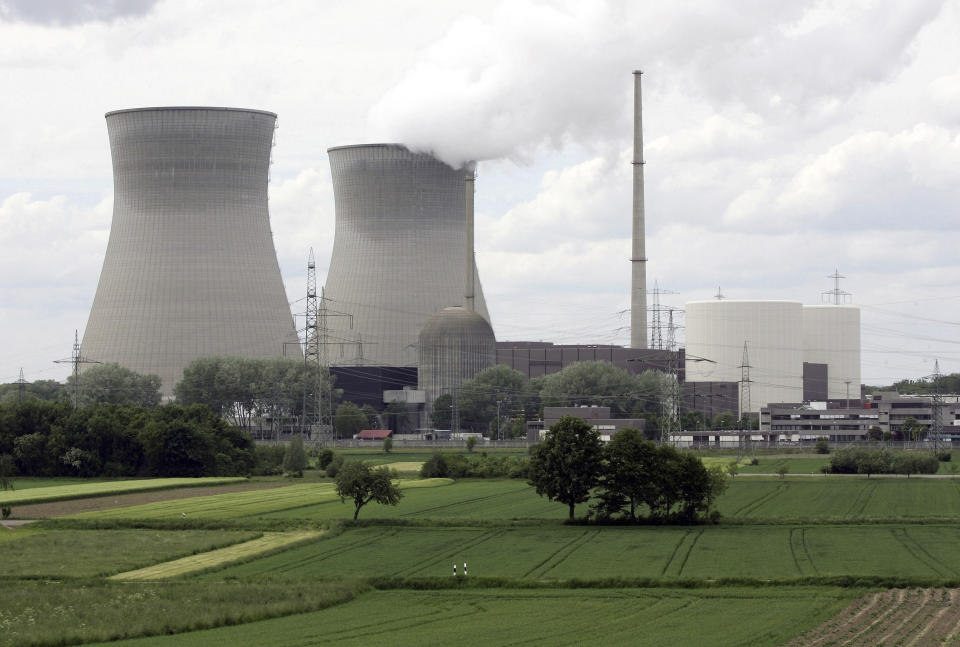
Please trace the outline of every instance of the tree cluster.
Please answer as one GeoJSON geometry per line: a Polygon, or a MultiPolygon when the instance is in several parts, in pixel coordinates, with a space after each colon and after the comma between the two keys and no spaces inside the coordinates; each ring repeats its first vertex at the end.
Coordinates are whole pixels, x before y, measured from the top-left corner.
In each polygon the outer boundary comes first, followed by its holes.
{"type": "MultiPolygon", "coordinates": [[[[456,404],[459,414],[460,429],[499,438],[521,437],[526,433],[525,420],[542,416],[543,407],[590,405],[609,406],[613,418],[641,417],[653,420],[651,427],[657,428],[656,419],[669,407],[665,400],[670,392],[672,376],[652,370],[635,376],[607,361],[589,361],[571,364],[560,372],[528,380],[521,373],[501,364],[487,369],[461,385],[456,394],[456,404]]],[[[434,426],[445,430],[452,427],[453,394],[443,394],[434,401],[432,409],[434,426]]]]}
{"type": "Polygon", "coordinates": [[[301,360],[282,358],[259,359],[236,357],[204,357],[193,361],[185,368],[182,380],[173,388],[177,402],[184,405],[203,404],[235,426],[249,430],[255,428],[262,432],[266,423],[273,431],[285,425],[297,427],[304,412],[305,401],[316,402],[319,397],[325,402],[337,402],[341,393],[333,387],[333,380],[329,373],[301,360]]]}
{"type": "Polygon", "coordinates": [[[913,474],[935,474],[939,469],[940,461],[936,455],[919,452],[891,452],[885,449],[865,449],[853,447],[836,451],[832,456],[830,462],[825,468],[825,472],[837,474],[864,474],[869,477],[873,474],[900,474],[908,477],[913,474]]]}
{"type": "Polygon", "coordinates": [[[0,455],[11,455],[18,474],[25,476],[184,476],[248,475],[254,467],[254,448],[249,434],[232,427],[205,407],[169,405],[151,408],[103,404],[77,409],[67,402],[47,402],[32,400],[19,403],[0,405],[0,455]]]}
{"type": "Polygon", "coordinates": [[[726,481],[721,468],[708,470],[695,455],[679,451],[668,445],[658,445],[645,439],[639,430],[625,429],[618,431],[611,442],[604,446],[595,430],[586,421],[568,416],[563,418],[548,431],[544,441],[532,448],[529,470],[529,481],[541,495],[569,506],[569,519],[574,519],[575,506],[596,497],[597,503],[593,508],[600,519],[620,519],[634,522],[644,518],[658,522],[676,522],[689,523],[706,518],[715,499],[725,489],[726,481]]]}
{"type": "Polygon", "coordinates": [[[482,478],[527,478],[529,459],[509,456],[481,454],[477,456],[466,456],[455,454],[442,454],[437,452],[421,466],[420,474],[421,478],[465,478],[469,477],[482,478]]]}

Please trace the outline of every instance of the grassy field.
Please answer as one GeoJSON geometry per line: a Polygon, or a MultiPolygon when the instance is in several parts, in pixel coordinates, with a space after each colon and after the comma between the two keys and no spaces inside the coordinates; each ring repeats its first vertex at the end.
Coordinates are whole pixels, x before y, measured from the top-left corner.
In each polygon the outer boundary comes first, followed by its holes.
{"type": "Polygon", "coordinates": [[[0,504],[9,505],[23,505],[35,503],[121,494],[141,491],[224,484],[246,481],[241,477],[207,477],[203,478],[165,478],[111,481],[90,481],[78,482],[74,480],[66,485],[56,485],[48,481],[48,485],[32,487],[20,490],[0,490],[0,504]]]}
{"type": "MultiPolygon", "coordinates": [[[[73,518],[90,519],[174,519],[184,517],[202,519],[226,519],[267,516],[271,513],[287,512],[298,518],[317,518],[307,510],[321,504],[325,504],[338,511],[340,517],[353,517],[352,505],[342,505],[331,480],[326,482],[298,484],[271,489],[228,493],[153,503],[77,514],[73,518]]],[[[415,480],[401,480],[400,484],[405,493],[422,488],[440,488],[454,483],[449,479],[419,479],[415,480]]],[[[366,511],[379,507],[372,503],[366,511]]]]}
{"type": "Polygon", "coordinates": [[[334,645],[341,647],[492,645],[560,646],[598,644],[613,646],[673,645],[725,647],[737,645],[776,646],[841,610],[853,597],[852,591],[826,588],[698,589],[694,590],[504,590],[376,591],[359,596],[356,600],[318,612],[177,636],[169,636],[109,643],[117,647],[216,646],[237,647],[268,645],[279,647],[334,645]]]}
{"type": "Polygon", "coordinates": [[[740,477],[728,480],[729,488],[718,500],[717,509],[726,517],[775,519],[803,517],[849,519],[866,518],[937,517],[956,520],[960,515],[960,479],[936,479],[827,476],[788,478],[740,477]]]}
{"type": "MultiPolygon", "coordinates": [[[[728,490],[718,499],[717,508],[726,519],[820,519],[824,520],[934,518],[948,520],[960,517],[960,480],[847,477],[828,476],[824,477],[740,477],[728,480],[728,490]]],[[[468,480],[431,479],[427,480],[403,480],[404,497],[397,507],[371,505],[361,510],[361,518],[498,520],[521,519],[564,519],[568,515],[565,507],[541,497],[525,481],[513,479],[468,480]]],[[[305,483],[265,490],[228,493],[76,514],[75,518],[120,519],[176,519],[185,514],[192,519],[247,518],[325,520],[352,518],[352,505],[340,503],[331,481],[315,483],[305,483]]],[[[588,504],[577,507],[577,516],[588,514],[588,504]]]]}
{"type": "Polygon", "coordinates": [[[119,582],[111,583],[102,580],[68,581],[27,581],[5,580],[0,598],[0,647],[67,645],[187,631],[257,620],[321,609],[352,599],[360,585],[352,584],[308,582],[219,582],[212,584],[192,582],[142,583],[119,582]]]}
{"type": "Polygon", "coordinates": [[[27,527],[18,530],[2,530],[3,577],[53,578],[105,576],[253,539],[261,533],[248,531],[217,531],[183,530],[177,532],[127,529],[106,531],[84,530],[38,530],[27,527]]]}
{"type": "Polygon", "coordinates": [[[884,576],[938,578],[960,578],[960,526],[907,525],[829,526],[582,527],[558,525],[509,527],[363,527],[345,530],[342,534],[203,576],[209,579],[225,577],[287,576],[326,578],[363,578],[381,575],[407,577],[450,577],[453,564],[468,563],[470,575],[544,581],[602,578],[703,579],[730,578],[766,579],[837,576],[884,576]]]}

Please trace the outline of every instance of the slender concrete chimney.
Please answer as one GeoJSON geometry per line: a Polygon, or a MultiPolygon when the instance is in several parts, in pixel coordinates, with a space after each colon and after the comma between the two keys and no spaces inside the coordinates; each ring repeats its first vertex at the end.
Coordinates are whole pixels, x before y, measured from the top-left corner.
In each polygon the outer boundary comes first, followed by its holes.
{"type": "Polygon", "coordinates": [[[641,84],[642,71],[633,71],[634,77],[634,127],[633,170],[633,225],[631,265],[632,271],[631,302],[631,348],[647,348],[647,299],[646,276],[645,235],[644,191],[641,84]]]}
{"type": "Polygon", "coordinates": [[[468,311],[474,312],[474,282],[475,270],[474,247],[474,186],[475,174],[472,167],[466,168],[465,183],[466,245],[466,275],[465,306],[468,311]]]}

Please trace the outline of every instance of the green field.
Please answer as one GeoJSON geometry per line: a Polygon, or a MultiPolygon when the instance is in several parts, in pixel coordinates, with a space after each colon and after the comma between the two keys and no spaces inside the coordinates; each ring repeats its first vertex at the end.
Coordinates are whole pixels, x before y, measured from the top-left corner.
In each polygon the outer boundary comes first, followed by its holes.
{"type": "Polygon", "coordinates": [[[771,519],[794,518],[827,518],[846,519],[871,518],[932,517],[956,519],[960,516],[960,480],[948,479],[897,478],[850,476],[788,478],[742,477],[728,480],[729,488],[718,500],[717,509],[726,517],[738,517],[771,519]]]}
{"type": "Polygon", "coordinates": [[[261,534],[253,531],[217,531],[181,530],[177,532],[127,529],[106,531],[84,530],[38,530],[27,527],[16,530],[2,530],[3,577],[49,578],[105,576],[252,539],[261,534]]]}
{"type": "Polygon", "coordinates": [[[367,593],[353,601],[318,612],[195,633],[109,643],[117,647],[164,647],[168,646],[239,647],[269,645],[276,647],[303,647],[329,645],[344,647],[483,645],[518,645],[558,647],[568,645],[640,646],[649,645],[724,646],[749,645],[758,647],[778,645],[841,610],[853,596],[850,591],[826,588],[776,588],[750,589],[733,588],[686,590],[667,589],[569,590],[500,590],[382,591],[367,593]]]}
{"type": "MultiPolygon", "coordinates": [[[[277,488],[202,496],[77,514],[72,518],[87,519],[175,519],[185,516],[190,519],[227,519],[266,516],[270,513],[294,511],[292,516],[308,519],[314,516],[305,509],[320,504],[327,504],[338,511],[337,517],[352,516],[353,512],[352,505],[342,505],[332,482],[293,485],[277,488]]],[[[400,485],[405,493],[422,488],[439,488],[454,483],[449,479],[420,479],[416,480],[401,480],[400,485]]],[[[379,507],[373,504],[367,510],[379,507]]]]}
{"type": "MultiPolygon", "coordinates": [[[[352,505],[340,503],[331,481],[297,482],[281,487],[194,497],[80,514],[71,519],[0,531],[6,592],[0,601],[0,645],[51,644],[68,635],[74,643],[186,632],[110,643],[114,645],[421,645],[475,644],[572,645],[779,645],[821,622],[880,580],[951,584],[960,580],[960,482],[952,479],[742,476],[732,480],[717,504],[727,523],[695,526],[566,525],[567,507],[540,497],[522,479],[403,480],[404,496],[397,507],[370,504],[361,511],[359,524],[351,523],[352,505]],[[168,583],[108,582],[106,576],[143,569],[129,577],[172,577],[168,583]],[[451,566],[469,564],[469,578],[453,581],[451,566]],[[832,584],[861,582],[846,589],[812,587],[809,583],[832,584]],[[289,548],[268,531],[288,528],[289,548]],[[326,535],[293,536],[323,523],[326,535]],[[211,571],[225,554],[227,566],[211,571]]],[[[382,454],[383,463],[415,461],[411,453],[382,454]]],[[[589,507],[581,504],[576,514],[586,517],[589,507]]]]}
{"type": "Polygon", "coordinates": [[[602,578],[701,579],[734,578],[767,579],[834,576],[960,578],[960,526],[917,525],[817,526],[578,527],[554,524],[545,526],[495,527],[365,527],[350,529],[336,536],[206,575],[206,579],[227,577],[280,576],[327,578],[366,578],[380,575],[406,577],[450,577],[453,564],[469,563],[469,575],[543,581],[602,578]]]}
{"type": "Polygon", "coordinates": [[[48,485],[28,488],[21,490],[0,490],[0,504],[11,505],[21,505],[137,492],[185,487],[219,485],[247,481],[242,477],[205,477],[203,478],[165,478],[111,481],[90,481],[80,482],[73,480],[65,485],[55,485],[48,481],[48,485]]]}

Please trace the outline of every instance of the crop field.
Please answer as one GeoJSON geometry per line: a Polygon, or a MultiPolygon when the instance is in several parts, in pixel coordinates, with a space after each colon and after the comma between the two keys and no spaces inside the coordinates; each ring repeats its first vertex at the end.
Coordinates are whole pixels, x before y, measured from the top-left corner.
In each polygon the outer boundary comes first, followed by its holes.
{"type": "Polygon", "coordinates": [[[790,478],[738,477],[729,481],[728,490],[718,499],[717,508],[726,517],[738,517],[771,519],[800,517],[850,519],[863,518],[938,517],[954,519],[960,517],[960,480],[953,479],[889,478],[854,476],[827,476],[790,478]]]}
{"type": "Polygon", "coordinates": [[[572,590],[552,589],[532,590],[375,591],[323,611],[176,636],[167,636],[110,643],[114,647],[165,647],[169,646],[242,647],[268,644],[277,647],[335,645],[344,647],[480,645],[541,645],[554,647],[593,644],[613,646],[661,645],[776,646],[843,609],[853,597],[849,591],[826,588],[778,588],[750,589],[734,588],[683,590],[668,589],[572,590]]]}
{"type": "MultiPolygon", "coordinates": [[[[293,485],[271,489],[237,492],[158,502],[148,504],[80,513],[72,516],[81,519],[170,519],[182,518],[219,519],[268,516],[271,512],[297,510],[324,504],[335,504],[340,516],[352,516],[352,506],[341,505],[333,482],[324,482],[293,485]]],[[[420,488],[435,488],[453,484],[451,479],[420,479],[416,480],[401,480],[400,484],[405,493],[420,488]]],[[[298,512],[293,515],[298,518],[311,518],[311,514],[298,512]]]]}
{"type": "Polygon", "coordinates": [[[209,574],[204,577],[288,576],[326,578],[348,578],[384,576],[417,577],[449,577],[453,565],[467,562],[471,576],[547,581],[600,578],[703,579],[730,578],[784,579],[817,576],[884,576],[946,578],[960,578],[960,526],[897,525],[845,526],[583,527],[558,525],[497,527],[363,527],[346,530],[343,534],[209,574]]]}
{"type": "Polygon", "coordinates": [[[133,569],[249,540],[259,536],[260,532],[246,531],[228,531],[182,530],[177,532],[131,529],[106,531],[84,530],[38,530],[27,527],[15,530],[3,530],[2,552],[3,558],[3,576],[10,577],[49,578],[102,576],[133,569]]]}
{"type": "Polygon", "coordinates": [[[21,490],[0,490],[0,504],[9,505],[21,505],[51,501],[74,499],[151,490],[223,484],[246,481],[241,477],[206,477],[204,478],[166,478],[114,481],[73,482],[66,485],[49,485],[42,487],[33,487],[21,490]]]}

